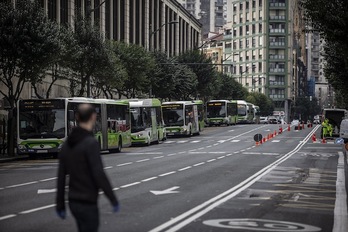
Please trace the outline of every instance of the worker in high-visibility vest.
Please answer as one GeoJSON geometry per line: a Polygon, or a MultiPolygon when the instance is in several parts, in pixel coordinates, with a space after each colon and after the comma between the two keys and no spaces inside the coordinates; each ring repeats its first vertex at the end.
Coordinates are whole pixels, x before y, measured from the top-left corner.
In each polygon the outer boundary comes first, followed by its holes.
{"type": "Polygon", "coordinates": [[[326,137],[328,133],[329,121],[330,120],[326,119],[322,122],[322,129],[323,133],[322,131],[323,137],[326,137]]]}
{"type": "Polygon", "coordinates": [[[328,121],[327,125],[328,123],[327,130],[329,134],[331,138],[332,137],[333,131],[333,127],[328,121]]]}

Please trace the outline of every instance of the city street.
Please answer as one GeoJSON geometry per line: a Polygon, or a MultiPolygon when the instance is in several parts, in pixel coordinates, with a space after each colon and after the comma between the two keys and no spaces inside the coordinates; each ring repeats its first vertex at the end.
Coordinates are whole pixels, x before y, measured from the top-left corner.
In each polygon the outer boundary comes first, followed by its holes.
{"type": "MultiPolygon", "coordinates": [[[[347,226],[347,218],[339,216],[339,211],[347,213],[346,191],[341,191],[345,186],[344,166],[346,165],[342,145],[337,145],[332,142],[324,144],[311,142],[313,132],[319,137],[319,125],[299,131],[287,131],[287,125],[283,125],[283,133],[258,146],[253,139],[254,135],[259,133],[264,136],[279,130],[279,125],[241,125],[226,127],[208,127],[200,136],[172,138],[158,145],[126,148],[120,154],[102,154],[105,168],[121,204],[121,211],[115,214],[111,212],[112,207],[103,194],[99,202],[101,217],[100,231],[149,231],[153,232],[166,231],[322,231],[333,231],[335,221],[336,231],[346,231],[339,226],[347,226]],[[336,191],[336,182],[338,184],[340,191],[336,191]]],[[[54,205],[57,165],[57,159],[39,159],[0,163],[0,231],[50,232],[75,231],[76,225],[69,211],[66,220],[62,221],[56,216],[54,205]]]]}

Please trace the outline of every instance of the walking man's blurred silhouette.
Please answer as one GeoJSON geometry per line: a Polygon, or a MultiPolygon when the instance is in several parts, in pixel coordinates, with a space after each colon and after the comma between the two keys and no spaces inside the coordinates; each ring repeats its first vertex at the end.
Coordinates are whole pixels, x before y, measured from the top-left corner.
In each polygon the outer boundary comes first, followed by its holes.
{"type": "Polygon", "coordinates": [[[119,205],[116,197],[113,192],[109,181],[104,171],[102,161],[100,155],[100,147],[92,132],[96,121],[96,112],[93,106],[89,104],[80,104],[76,114],[76,119],[78,123],[78,127],[74,128],[63,146],[59,156],[59,164],[57,188],[56,207],[57,215],[64,220],[66,216],[65,201],[65,194],[66,176],[69,175],[69,192],[68,196],[70,209],[75,219],[80,232],[94,232],[98,231],[99,223],[99,213],[97,203],[99,190],[102,190],[111,202],[114,212],[119,211],[119,205]]]}

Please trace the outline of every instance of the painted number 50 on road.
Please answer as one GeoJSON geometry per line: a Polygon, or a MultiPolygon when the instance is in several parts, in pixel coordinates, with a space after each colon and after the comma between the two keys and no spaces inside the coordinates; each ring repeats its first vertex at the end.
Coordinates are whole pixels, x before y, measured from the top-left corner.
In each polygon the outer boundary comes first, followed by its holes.
{"type": "Polygon", "coordinates": [[[202,223],[209,226],[222,228],[233,229],[238,229],[252,231],[277,232],[312,232],[321,231],[320,228],[304,224],[291,222],[279,221],[271,220],[257,219],[253,219],[244,218],[240,219],[223,219],[207,220],[202,223]]]}

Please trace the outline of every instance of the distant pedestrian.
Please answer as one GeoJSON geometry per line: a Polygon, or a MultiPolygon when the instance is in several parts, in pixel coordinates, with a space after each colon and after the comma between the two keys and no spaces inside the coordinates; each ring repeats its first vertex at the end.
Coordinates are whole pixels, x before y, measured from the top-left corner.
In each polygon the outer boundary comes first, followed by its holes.
{"type": "Polygon", "coordinates": [[[119,205],[110,183],[104,171],[102,161],[100,155],[100,147],[98,142],[94,137],[92,131],[95,125],[96,119],[96,112],[93,106],[89,104],[80,104],[77,110],[76,119],[78,123],[78,127],[74,128],[67,140],[64,144],[59,155],[59,165],[57,186],[56,209],[57,213],[60,218],[65,219],[66,215],[65,202],[65,194],[66,176],[69,175],[69,183],[68,196],[70,209],[76,221],[79,232],[94,232],[98,231],[99,223],[99,214],[97,202],[99,191],[102,190],[111,202],[114,212],[119,211],[119,205]]]}

